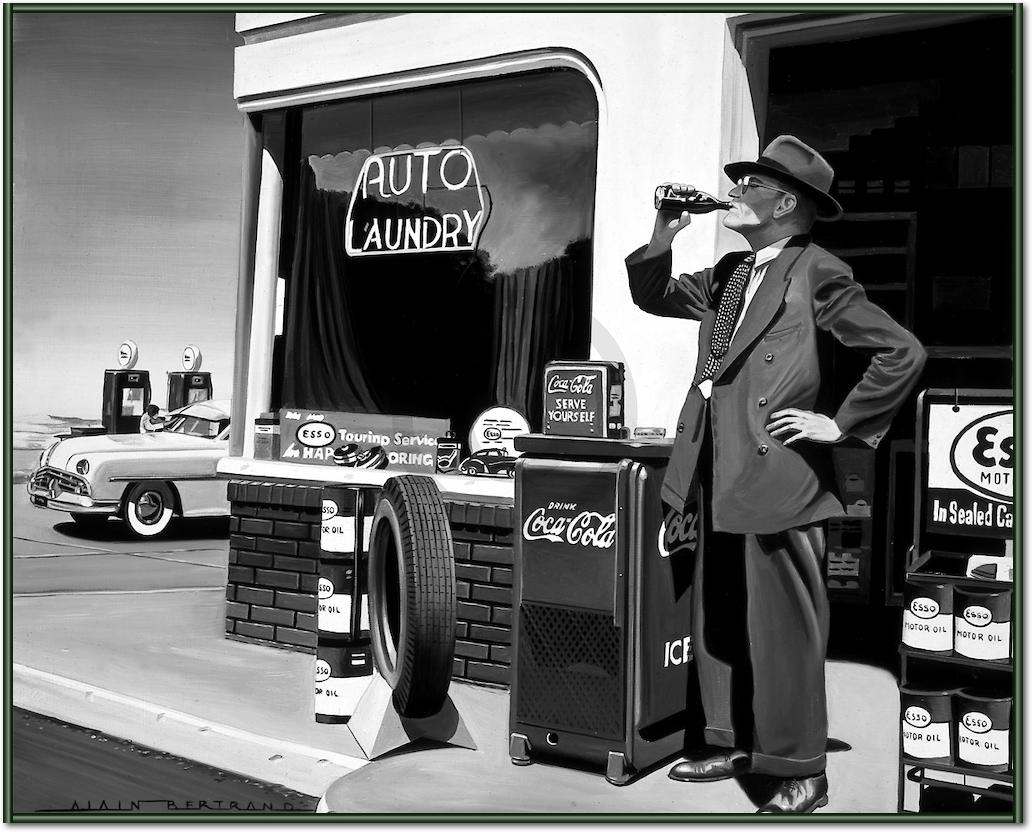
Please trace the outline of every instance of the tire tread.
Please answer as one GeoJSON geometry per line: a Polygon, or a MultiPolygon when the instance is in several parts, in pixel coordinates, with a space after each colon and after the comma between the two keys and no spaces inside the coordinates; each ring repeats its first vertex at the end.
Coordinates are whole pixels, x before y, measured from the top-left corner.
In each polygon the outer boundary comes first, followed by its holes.
{"type": "Polygon", "coordinates": [[[413,475],[392,478],[384,484],[382,499],[390,500],[397,516],[400,534],[399,557],[403,560],[406,580],[407,617],[410,635],[405,644],[398,644],[398,663],[399,673],[394,692],[395,705],[402,715],[412,717],[426,716],[439,710],[446,697],[450,683],[455,644],[455,624],[457,613],[451,531],[446,509],[435,483],[428,477],[413,475]]]}

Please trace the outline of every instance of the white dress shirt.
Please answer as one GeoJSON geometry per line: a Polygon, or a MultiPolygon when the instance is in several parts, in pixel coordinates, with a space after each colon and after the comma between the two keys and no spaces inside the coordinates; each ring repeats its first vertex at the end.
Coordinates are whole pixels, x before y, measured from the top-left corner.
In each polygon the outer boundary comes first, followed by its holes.
{"type": "MultiPolygon", "coordinates": [[[[734,338],[744,320],[747,310],[757,291],[767,271],[769,266],[785,247],[791,237],[785,237],[755,252],[755,260],[745,288],[742,307],[729,343],[733,343],[734,338]]],[[[710,396],[713,384],[711,379],[706,379],[699,384],[700,391],[707,400],[710,396]]]]}
{"type": "Polygon", "coordinates": [[[746,285],[742,307],[731,337],[732,342],[745,317],[746,312],[764,277],[770,264],[781,252],[791,237],[786,237],[767,246],[756,252],[754,264],[748,281],[746,285]]]}

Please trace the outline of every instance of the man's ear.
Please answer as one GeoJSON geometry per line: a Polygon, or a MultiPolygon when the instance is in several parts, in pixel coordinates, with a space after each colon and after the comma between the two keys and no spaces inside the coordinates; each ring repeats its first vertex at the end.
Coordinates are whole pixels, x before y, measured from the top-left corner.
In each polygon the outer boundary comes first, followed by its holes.
{"type": "Polygon", "coordinates": [[[789,193],[783,195],[780,200],[773,213],[773,217],[776,219],[791,213],[797,206],[798,202],[797,197],[793,194],[789,193]]]}

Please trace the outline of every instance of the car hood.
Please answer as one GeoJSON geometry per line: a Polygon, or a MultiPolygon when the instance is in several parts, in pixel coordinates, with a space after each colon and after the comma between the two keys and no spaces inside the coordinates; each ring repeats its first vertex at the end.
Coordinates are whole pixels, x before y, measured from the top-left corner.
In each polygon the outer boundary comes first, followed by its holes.
{"type": "Polygon", "coordinates": [[[137,456],[155,452],[213,450],[220,448],[215,440],[176,433],[117,434],[77,437],[63,440],[55,447],[46,464],[52,468],[67,469],[70,461],[93,455],[131,454],[137,456]]]}

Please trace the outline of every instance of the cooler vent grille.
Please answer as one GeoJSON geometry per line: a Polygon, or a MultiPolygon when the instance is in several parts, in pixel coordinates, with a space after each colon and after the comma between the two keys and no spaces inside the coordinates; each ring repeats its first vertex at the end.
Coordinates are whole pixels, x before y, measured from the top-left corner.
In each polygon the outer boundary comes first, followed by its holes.
{"type": "Polygon", "coordinates": [[[517,721],[559,730],[569,730],[617,740],[623,736],[624,693],[619,631],[613,625],[611,614],[524,603],[520,608],[517,666],[517,721]]]}

